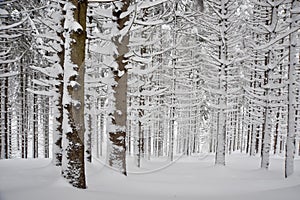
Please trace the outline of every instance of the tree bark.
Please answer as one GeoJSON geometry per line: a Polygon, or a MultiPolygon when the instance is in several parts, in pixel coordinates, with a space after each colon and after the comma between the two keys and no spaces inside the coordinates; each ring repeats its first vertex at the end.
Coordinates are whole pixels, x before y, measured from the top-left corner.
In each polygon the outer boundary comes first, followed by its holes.
{"type": "Polygon", "coordinates": [[[115,27],[112,28],[117,32],[113,36],[112,41],[115,46],[116,50],[113,56],[114,57],[116,66],[112,66],[113,75],[115,83],[112,85],[113,93],[113,112],[110,114],[112,122],[112,125],[109,130],[109,139],[111,144],[111,148],[109,154],[109,165],[116,168],[121,171],[122,174],[127,175],[126,168],[126,134],[127,112],[127,85],[128,75],[126,66],[127,62],[126,53],[128,53],[129,36],[129,32],[123,33],[121,32],[126,28],[126,24],[129,20],[129,15],[122,17],[121,14],[127,11],[130,4],[130,0],[118,0],[120,1],[115,1],[114,6],[112,13],[114,18],[113,19],[113,23],[115,23],[115,27]]]}
{"type": "Polygon", "coordinates": [[[8,114],[8,97],[9,99],[8,88],[9,84],[8,82],[8,78],[5,78],[4,93],[5,94],[4,101],[4,139],[3,143],[4,145],[4,158],[7,159],[9,158],[9,133],[8,114]]]}
{"type": "MultiPolygon", "coordinates": [[[[61,51],[57,52],[57,54],[59,58],[59,64],[62,70],[62,73],[58,74],[56,78],[57,84],[55,87],[56,91],[55,98],[54,103],[55,101],[54,112],[53,110],[55,119],[54,123],[53,142],[52,150],[53,152],[53,156],[52,163],[57,166],[61,166],[62,164],[62,142],[63,126],[62,128],[63,120],[63,96],[64,80],[64,76],[63,72],[64,68],[64,61],[65,53],[64,44],[65,40],[63,35],[64,17],[61,17],[59,24],[59,30],[57,30],[57,35],[60,41],[61,51]]],[[[57,12],[62,15],[63,13],[63,8],[64,4],[60,3],[58,7],[59,10],[57,12]]]]}
{"type": "Polygon", "coordinates": [[[21,157],[23,158],[27,158],[28,154],[28,134],[27,121],[28,123],[27,116],[28,116],[27,111],[27,94],[26,90],[27,78],[26,69],[25,71],[24,67],[23,58],[20,64],[20,82],[21,102],[21,114],[19,124],[20,130],[19,134],[21,135],[21,157]]]}
{"type": "MultiPolygon", "coordinates": [[[[228,67],[226,63],[228,60],[228,45],[227,40],[228,35],[225,31],[228,25],[227,18],[223,18],[219,20],[220,31],[221,29],[222,33],[218,36],[221,44],[218,48],[219,58],[222,63],[220,63],[218,76],[220,95],[218,98],[218,106],[219,104],[218,113],[218,123],[217,142],[215,160],[215,165],[225,165],[225,152],[226,148],[227,126],[227,97],[228,93],[227,91],[228,86],[227,73],[228,67]]],[[[226,2],[222,0],[220,2],[222,6],[219,10],[219,13],[228,13],[228,8],[226,2]]]]}
{"type": "Polygon", "coordinates": [[[38,98],[36,94],[33,94],[33,134],[32,132],[33,136],[33,158],[38,158],[38,139],[39,141],[38,132],[38,104],[37,100],[38,98]]]}
{"type": "Polygon", "coordinates": [[[86,25],[87,0],[78,1],[76,0],[69,0],[64,7],[65,13],[66,11],[64,26],[65,49],[64,70],[64,79],[63,102],[64,109],[63,110],[63,150],[62,175],[75,187],[85,189],[86,187],[85,172],[84,146],[84,134],[85,130],[84,119],[84,83],[85,67],[84,63],[85,59],[86,25]]]}
{"type": "MultiPolygon", "coordinates": [[[[289,52],[288,81],[288,121],[286,147],[285,171],[285,178],[293,174],[294,170],[295,143],[295,139],[296,131],[295,132],[296,124],[295,122],[296,118],[296,98],[295,94],[296,88],[296,67],[298,62],[296,57],[297,51],[296,45],[298,40],[297,37],[298,32],[290,33],[289,44],[290,42],[289,48],[289,52]]],[[[300,14],[291,12],[291,19],[290,30],[297,25],[297,20],[300,14]]],[[[300,9],[300,2],[296,0],[292,0],[292,10],[300,9]]]]}
{"type": "Polygon", "coordinates": [[[45,106],[43,110],[43,119],[44,135],[44,156],[45,158],[49,158],[49,113],[50,115],[49,110],[49,97],[44,97],[43,101],[45,106]]]}

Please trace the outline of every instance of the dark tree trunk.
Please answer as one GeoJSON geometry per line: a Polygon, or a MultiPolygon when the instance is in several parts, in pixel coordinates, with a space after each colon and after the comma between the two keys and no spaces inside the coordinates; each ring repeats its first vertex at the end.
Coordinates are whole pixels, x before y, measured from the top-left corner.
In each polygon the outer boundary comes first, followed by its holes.
{"type": "Polygon", "coordinates": [[[43,101],[44,101],[43,118],[44,135],[44,156],[45,158],[49,158],[49,113],[50,115],[49,110],[49,97],[45,97],[43,101]]]}
{"type": "MultiPolygon", "coordinates": [[[[127,112],[127,83],[128,75],[126,67],[127,63],[127,59],[124,54],[128,53],[129,36],[128,32],[124,34],[118,33],[113,36],[112,41],[117,49],[113,55],[118,68],[112,67],[115,84],[112,86],[114,98],[114,106],[115,108],[114,113],[110,114],[112,118],[112,124],[111,129],[109,133],[109,139],[111,143],[111,148],[109,158],[109,165],[116,168],[121,171],[124,175],[127,175],[126,164],[126,134],[127,112]]],[[[118,0],[114,6],[112,13],[114,17],[113,22],[118,30],[121,31],[126,28],[126,24],[129,20],[129,15],[122,18],[122,13],[126,12],[130,4],[130,0],[118,0]]]]}
{"type": "Polygon", "coordinates": [[[35,94],[33,94],[33,158],[38,158],[38,138],[39,140],[38,135],[38,110],[37,99],[37,95],[35,94]]]}
{"type": "Polygon", "coordinates": [[[63,149],[65,153],[63,155],[62,175],[75,187],[85,189],[86,187],[85,169],[84,146],[84,135],[85,131],[84,114],[84,83],[85,67],[84,63],[85,59],[86,25],[87,7],[87,0],[78,1],[76,0],[70,0],[66,3],[65,28],[65,48],[64,71],[64,79],[63,102],[64,107],[63,120],[63,149]],[[74,30],[75,24],[77,28],[74,30]]]}
{"type": "Polygon", "coordinates": [[[9,132],[8,115],[8,100],[9,96],[8,89],[9,84],[8,83],[8,78],[5,78],[4,91],[5,96],[4,97],[4,139],[3,143],[4,145],[4,158],[7,159],[9,158],[9,132]]]}

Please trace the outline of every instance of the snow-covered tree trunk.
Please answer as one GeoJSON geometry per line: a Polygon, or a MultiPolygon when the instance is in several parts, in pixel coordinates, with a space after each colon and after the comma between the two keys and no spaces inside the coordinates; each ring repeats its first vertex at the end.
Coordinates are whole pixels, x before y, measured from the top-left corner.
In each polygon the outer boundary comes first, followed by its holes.
{"type": "Polygon", "coordinates": [[[215,164],[218,165],[225,165],[225,161],[226,137],[226,106],[227,108],[226,100],[225,96],[219,98],[219,106],[222,108],[219,110],[217,122],[218,123],[217,142],[216,147],[215,164]]]}
{"type": "Polygon", "coordinates": [[[213,112],[211,124],[214,135],[212,135],[215,146],[213,150],[216,150],[215,161],[215,165],[225,165],[225,154],[226,146],[234,148],[234,138],[227,137],[227,135],[234,137],[234,133],[236,128],[236,117],[234,112],[237,108],[237,98],[239,87],[237,83],[238,79],[236,75],[238,71],[240,64],[238,64],[238,55],[237,48],[240,44],[241,37],[240,29],[240,25],[237,14],[237,11],[239,7],[239,2],[231,0],[222,0],[216,1],[208,0],[206,1],[207,8],[203,14],[198,19],[203,27],[200,27],[203,33],[197,35],[205,42],[201,42],[205,46],[202,50],[206,52],[203,57],[204,63],[203,61],[204,86],[203,88],[206,92],[211,109],[213,112]]]}
{"type": "Polygon", "coordinates": [[[39,141],[38,126],[38,104],[37,100],[38,98],[36,94],[33,94],[33,128],[32,126],[33,134],[33,158],[38,158],[39,144],[38,139],[39,141]]]}
{"type": "MultiPolygon", "coordinates": [[[[267,92],[266,96],[267,98],[267,102],[264,114],[264,119],[262,135],[262,142],[261,161],[261,168],[268,169],[269,165],[269,159],[271,147],[271,124],[272,112],[269,106],[270,106],[268,101],[269,93],[271,91],[267,90],[266,92],[267,92]]],[[[264,78],[268,80],[269,79],[268,75],[264,78]]],[[[265,73],[268,74],[268,72],[265,73]]],[[[265,83],[268,84],[268,82],[265,83]]]]}
{"type": "Polygon", "coordinates": [[[27,98],[27,93],[26,91],[28,79],[26,72],[26,69],[24,69],[23,57],[21,60],[20,66],[21,64],[20,71],[20,82],[21,100],[21,104],[20,106],[21,108],[19,125],[21,138],[21,157],[23,158],[27,158],[28,154],[28,125],[27,98]]]}
{"type": "Polygon", "coordinates": [[[62,104],[63,84],[63,75],[59,74],[57,78],[58,82],[58,85],[54,86],[56,87],[56,93],[54,97],[55,107],[54,105],[53,111],[55,120],[54,124],[53,137],[53,143],[52,148],[53,156],[52,163],[57,166],[61,166],[62,164],[62,136],[63,130],[62,126],[63,120],[63,109],[62,104]]]}
{"type": "Polygon", "coordinates": [[[113,94],[113,109],[111,114],[111,125],[109,128],[109,139],[111,148],[109,154],[109,165],[116,168],[121,171],[124,175],[127,175],[126,166],[126,135],[127,113],[127,91],[128,69],[126,68],[127,62],[126,54],[129,52],[128,46],[129,42],[129,30],[130,26],[129,21],[129,14],[124,15],[127,11],[131,1],[129,0],[119,0],[114,2],[113,6],[114,6],[112,13],[113,18],[112,37],[112,41],[114,48],[114,53],[113,57],[114,59],[113,66],[111,66],[112,72],[113,72],[114,84],[112,84],[113,94]]]}
{"type": "MultiPolygon", "coordinates": [[[[141,164],[142,158],[144,155],[145,140],[144,139],[145,135],[144,130],[144,125],[142,119],[144,115],[144,111],[143,107],[145,106],[145,99],[143,95],[141,94],[140,93],[139,100],[139,105],[140,109],[138,109],[138,118],[139,116],[138,123],[138,142],[137,146],[138,150],[137,154],[137,166],[140,167],[141,167],[141,164]]],[[[139,92],[142,92],[143,90],[143,86],[140,86],[139,88],[139,92]]]]}
{"type": "Polygon", "coordinates": [[[50,116],[49,108],[50,106],[49,101],[49,97],[44,97],[43,101],[44,101],[43,105],[45,106],[43,109],[43,119],[44,135],[44,156],[45,158],[49,158],[50,154],[49,149],[50,144],[49,139],[50,141],[49,128],[49,114],[50,116]]]}
{"type": "Polygon", "coordinates": [[[63,99],[63,148],[62,171],[63,176],[75,187],[80,188],[86,188],[84,153],[84,134],[85,130],[84,119],[84,83],[85,67],[84,63],[85,59],[86,25],[87,0],[78,1],[76,0],[69,0],[64,7],[65,14],[64,29],[64,33],[65,43],[64,47],[65,51],[64,64],[64,76],[63,99]]]}
{"type": "Polygon", "coordinates": [[[54,116],[54,120],[53,125],[54,125],[52,150],[53,154],[52,163],[57,166],[62,166],[62,142],[63,126],[62,128],[63,122],[63,94],[64,80],[63,76],[64,76],[63,72],[65,52],[64,45],[63,26],[65,18],[62,16],[64,3],[60,2],[56,2],[56,0],[53,0],[54,7],[57,6],[55,10],[57,10],[53,17],[51,21],[58,20],[57,26],[55,28],[56,35],[57,37],[54,42],[60,47],[57,51],[57,55],[59,60],[57,64],[60,71],[57,75],[56,80],[57,82],[55,86],[55,93],[53,98],[54,102],[54,106],[53,110],[54,116]]]}
{"type": "Polygon", "coordinates": [[[9,113],[8,106],[8,100],[9,96],[8,92],[9,88],[8,78],[9,77],[5,78],[4,91],[5,96],[4,101],[4,136],[5,152],[5,157],[6,159],[9,158],[9,129],[8,118],[9,120],[8,113],[9,113]]]}
{"type": "MultiPolygon", "coordinates": [[[[8,120],[8,100],[9,96],[8,95],[9,86],[8,82],[8,78],[7,76],[4,80],[4,93],[3,112],[1,109],[0,112],[3,113],[4,120],[3,121],[4,125],[3,127],[4,129],[1,142],[2,148],[1,154],[4,156],[0,158],[3,158],[8,159],[9,157],[9,130],[8,125],[9,127],[8,120]]],[[[7,65],[6,67],[8,67],[7,65]]]]}
{"type": "MultiPolygon", "coordinates": [[[[290,176],[294,171],[294,164],[295,146],[296,114],[295,116],[296,104],[296,98],[295,94],[296,90],[296,68],[299,64],[297,57],[299,53],[297,50],[297,42],[299,41],[298,36],[298,31],[297,31],[290,34],[289,43],[289,54],[288,77],[288,119],[287,126],[288,124],[287,131],[286,147],[285,170],[285,177],[290,176]]],[[[290,29],[293,29],[300,26],[299,22],[300,10],[300,0],[292,0],[291,16],[290,29]]]]}
{"type": "MultiPolygon", "coordinates": [[[[264,82],[262,86],[264,90],[264,118],[262,128],[261,164],[261,168],[268,169],[269,165],[269,160],[271,148],[272,134],[272,129],[273,125],[272,121],[274,110],[277,102],[274,96],[274,92],[277,88],[272,85],[275,84],[275,69],[279,68],[279,63],[277,60],[278,58],[274,55],[278,56],[275,45],[270,45],[265,49],[268,51],[263,50],[265,54],[264,63],[264,82]]],[[[279,34],[276,29],[278,25],[279,21],[278,12],[279,14],[279,7],[280,3],[273,1],[274,3],[269,5],[266,9],[267,15],[264,28],[269,27],[267,28],[268,32],[264,35],[266,44],[271,40],[276,38],[279,34]]]]}
{"type": "MultiPolygon", "coordinates": [[[[1,95],[0,97],[0,134],[1,132],[0,137],[0,159],[4,159],[5,157],[5,140],[3,132],[4,134],[4,126],[3,122],[4,117],[3,114],[4,116],[2,109],[3,111],[3,99],[1,95]]],[[[2,80],[0,78],[0,94],[3,90],[3,85],[4,85],[2,80]]]]}
{"type": "MultiPolygon", "coordinates": [[[[95,105],[96,94],[95,93],[95,89],[91,87],[90,88],[88,84],[85,84],[85,97],[86,101],[85,106],[85,122],[86,126],[85,135],[86,140],[85,141],[85,155],[86,159],[88,162],[92,162],[92,136],[95,135],[97,121],[95,113],[96,110],[95,105]]],[[[91,43],[93,31],[95,25],[93,25],[93,16],[94,12],[93,10],[97,6],[93,4],[88,5],[87,16],[87,27],[86,56],[86,71],[93,71],[86,75],[87,79],[90,77],[92,78],[98,75],[98,74],[94,73],[97,71],[94,69],[91,50],[91,43]]],[[[98,140],[96,140],[96,144],[98,145],[98,140]]]]}
{"type": "Polygon", "coordinates": [[[218,37],[220,45],[218,48],[218,56],[219,62],[218,71],[218,88],[220,93],[220,97],[218,99],[218,115],[217,124],[218,128],[217,137],[217,142],[215,160],[215,165],[225,165],[225,155],[226,143],[227,127],[226,129],[227,122],[226,117],[227,119],[227,98],[228,92],[227,94],[228,86],[227,74],[228,66],[227,62],[228,60],[228,37],[227,32],[228,22],[227,16],[229,13],[228,6],[224,0],[218,2],[220,7],[218,12],[222,18],[218,21],[218,25],[220,28],[220,34],[218,37]]]}
{"type": "Polygon", "coordinates": [[[85,120],[86,125],[87,125],[85,129],[86,129],[85,138],[86,138],[85,143],[85,155],[86,159],[88,162],[92,162],[92,133],[93,129],[92,124],[93,121],[91,111],[92,111],[91,106],[94,102],[93,101],[91,95],[87,95],[86,100],[86,106],[85,110],[88,110],[87,114],[85,114],[86,122],[85,120]]]}
{"type": "MultiPolygon", "coordinates": [[[[142,94],[145,89],[145,84],[143,83],[138,88],[138,96],[137,98],[139,103],[138,108],[138,131],[137,146],[138,150],[137,155],[137,167],[141,167],[142,158],[144,157],[145,153],[145,123],[143,120],[143,118],[145,114],[145,102],[146,100],[144,95],[142,94]]],[[[147,49],[144,45],[140,47],[140,54],[142,58],[147,52],[147,49]]],[[[148,12],[147,9],[143,9],[142,12],[142,16],[141,20],[144,21],[147,16],[148,12]]],[[[145,83],[145,79],[143,75],[139,75],[140,77],[139,76],[140,81],[145,83]]],[[[141,71],[146,69],[146,64],[141,64],[140,69],[141,71]]],[[[141,34],[141,38],[145,38],[145,34],[142,30],[141,34]]]]}

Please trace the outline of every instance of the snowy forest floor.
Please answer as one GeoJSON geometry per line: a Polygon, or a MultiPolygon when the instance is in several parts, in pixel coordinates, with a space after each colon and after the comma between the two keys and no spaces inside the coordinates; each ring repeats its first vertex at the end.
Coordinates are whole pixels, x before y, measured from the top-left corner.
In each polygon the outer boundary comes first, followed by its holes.
{"type": "Polygon", "coordinates": [[[0,200],[44,200],[65,199],[80,200],[84,199],[91,200],[112,200],[116,199],[131,200],[158,200],[181,199],[214,200],[218,199],[227,200],[227,199],[234,200],[240,199],[247,200],[257,200],[261,199],[268,200],[298,200],[300,195],[300,159],[296,157],[295,164],[295,174],[286,180],[283,175],[284,159],[280,157],[272,157],[269,171],[259,169],[260,158],[236,153],[227,156],[227,167],[222,167],[214,166],[214,155],[203,156],[182,157],[171,164],[165,158],[153,159],[149,162],[143,161],[141,169],[134,167],[134,161],[129,158],[128,165],[129,175],[125,177],[103,165],[102,163],[96,160],[92,164],[88,164],[86,169],[88,189],[84,190],[72,188],[60,175],[60,169],[56,167],[52,166],[49,159],[31,159],[25,160],[17,159],[0,161],[0,200]]]}

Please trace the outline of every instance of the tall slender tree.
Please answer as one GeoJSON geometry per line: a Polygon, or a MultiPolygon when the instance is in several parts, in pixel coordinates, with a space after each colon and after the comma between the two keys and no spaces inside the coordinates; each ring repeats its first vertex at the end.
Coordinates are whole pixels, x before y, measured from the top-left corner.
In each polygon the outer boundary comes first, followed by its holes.
{"type": "MultiPolygon", "coordinates": [[[[296,30],[290,34],[289,39],[289,53],[288,76],[288,107],[287,136],[286,147],[285,170],[285,177],[290,176],[294,171],[294,162],[295,150],[296,122],[296,104],[297,106],[296,89],[297,72],[296,68],[299,67],[299,61],[297,57],[299,53],[297,51],[297,40],[298,34],[296,30]]],[[[296,0],[293,0],[290,13],[290,20],[291,18],[290,26],[290,30],[300,27],[300,22],[299,18],[300,14],[300,1],[296,0]]]]}
{"type": "Polygon", "coordinates": [[[65,16],[64,25],[64,33],[65,43],[64,47],[65,51],[64,62],[64,76],[63,99],[63,148],[62,171],[63,176],[74,186],[78,188],[86,188],[85,171],[84,146],[84,134],[85,130],[84,119],[84,83],[85,67],[84,63],[85,59],[86,25],[87,7],[87,0],[82,1],[70,0],[64,5],[65,16]]]}
{"type": "Polygon", "coordinates": [[[216,149],[215,164],[220,165],[225,165],[225,152],[227,144],[227,135],[233,135],[229,131],[229,122],[228,117],[229,110],[234,108],[235,104],[234,104],[237,88],[235,82],[238,77],[234,74],[237,73],[236,60],[236,47],[240,41],[241,35],[236,31],[239,24],[236,13],[239,6],[238,2],[222,0],[216,1],[207,0],[207,12],[204,11],[203,18],[199,19],[206,33],[206,36],[201,36],[206,43],[206,54],[208,55],[205,59],[205,89],[210,100],[212,109],[213,110],[215,119],[212,119],[212,123],[216,123],[216,149]]]}
{"type": "Polygon", "coordinates": [[[109,156],[109,165],[118,169],[125,175],[127,175],[126,166],[126,134],[127,112],[127,90],[128,70],[126,67],[128,61],[126,55],[129,51],[128,47],[129,41],[129,35],[130,23],[129,25],[130,14],[124,15],[123,13],[127,12],[131,2],[130,0],[120,0],[113,3],[112,15],[113,19],[112,20],[114,24],[112,28],[112,42],[115,50],[113,57],[114,61],[111,69],[113,74],[114,82],[112,85],[113,95],[113,109],[111,114],[110,112],[111,120],[111,125],[109,131],[109,139],[111,144],[111,148],[109,156]]]}

